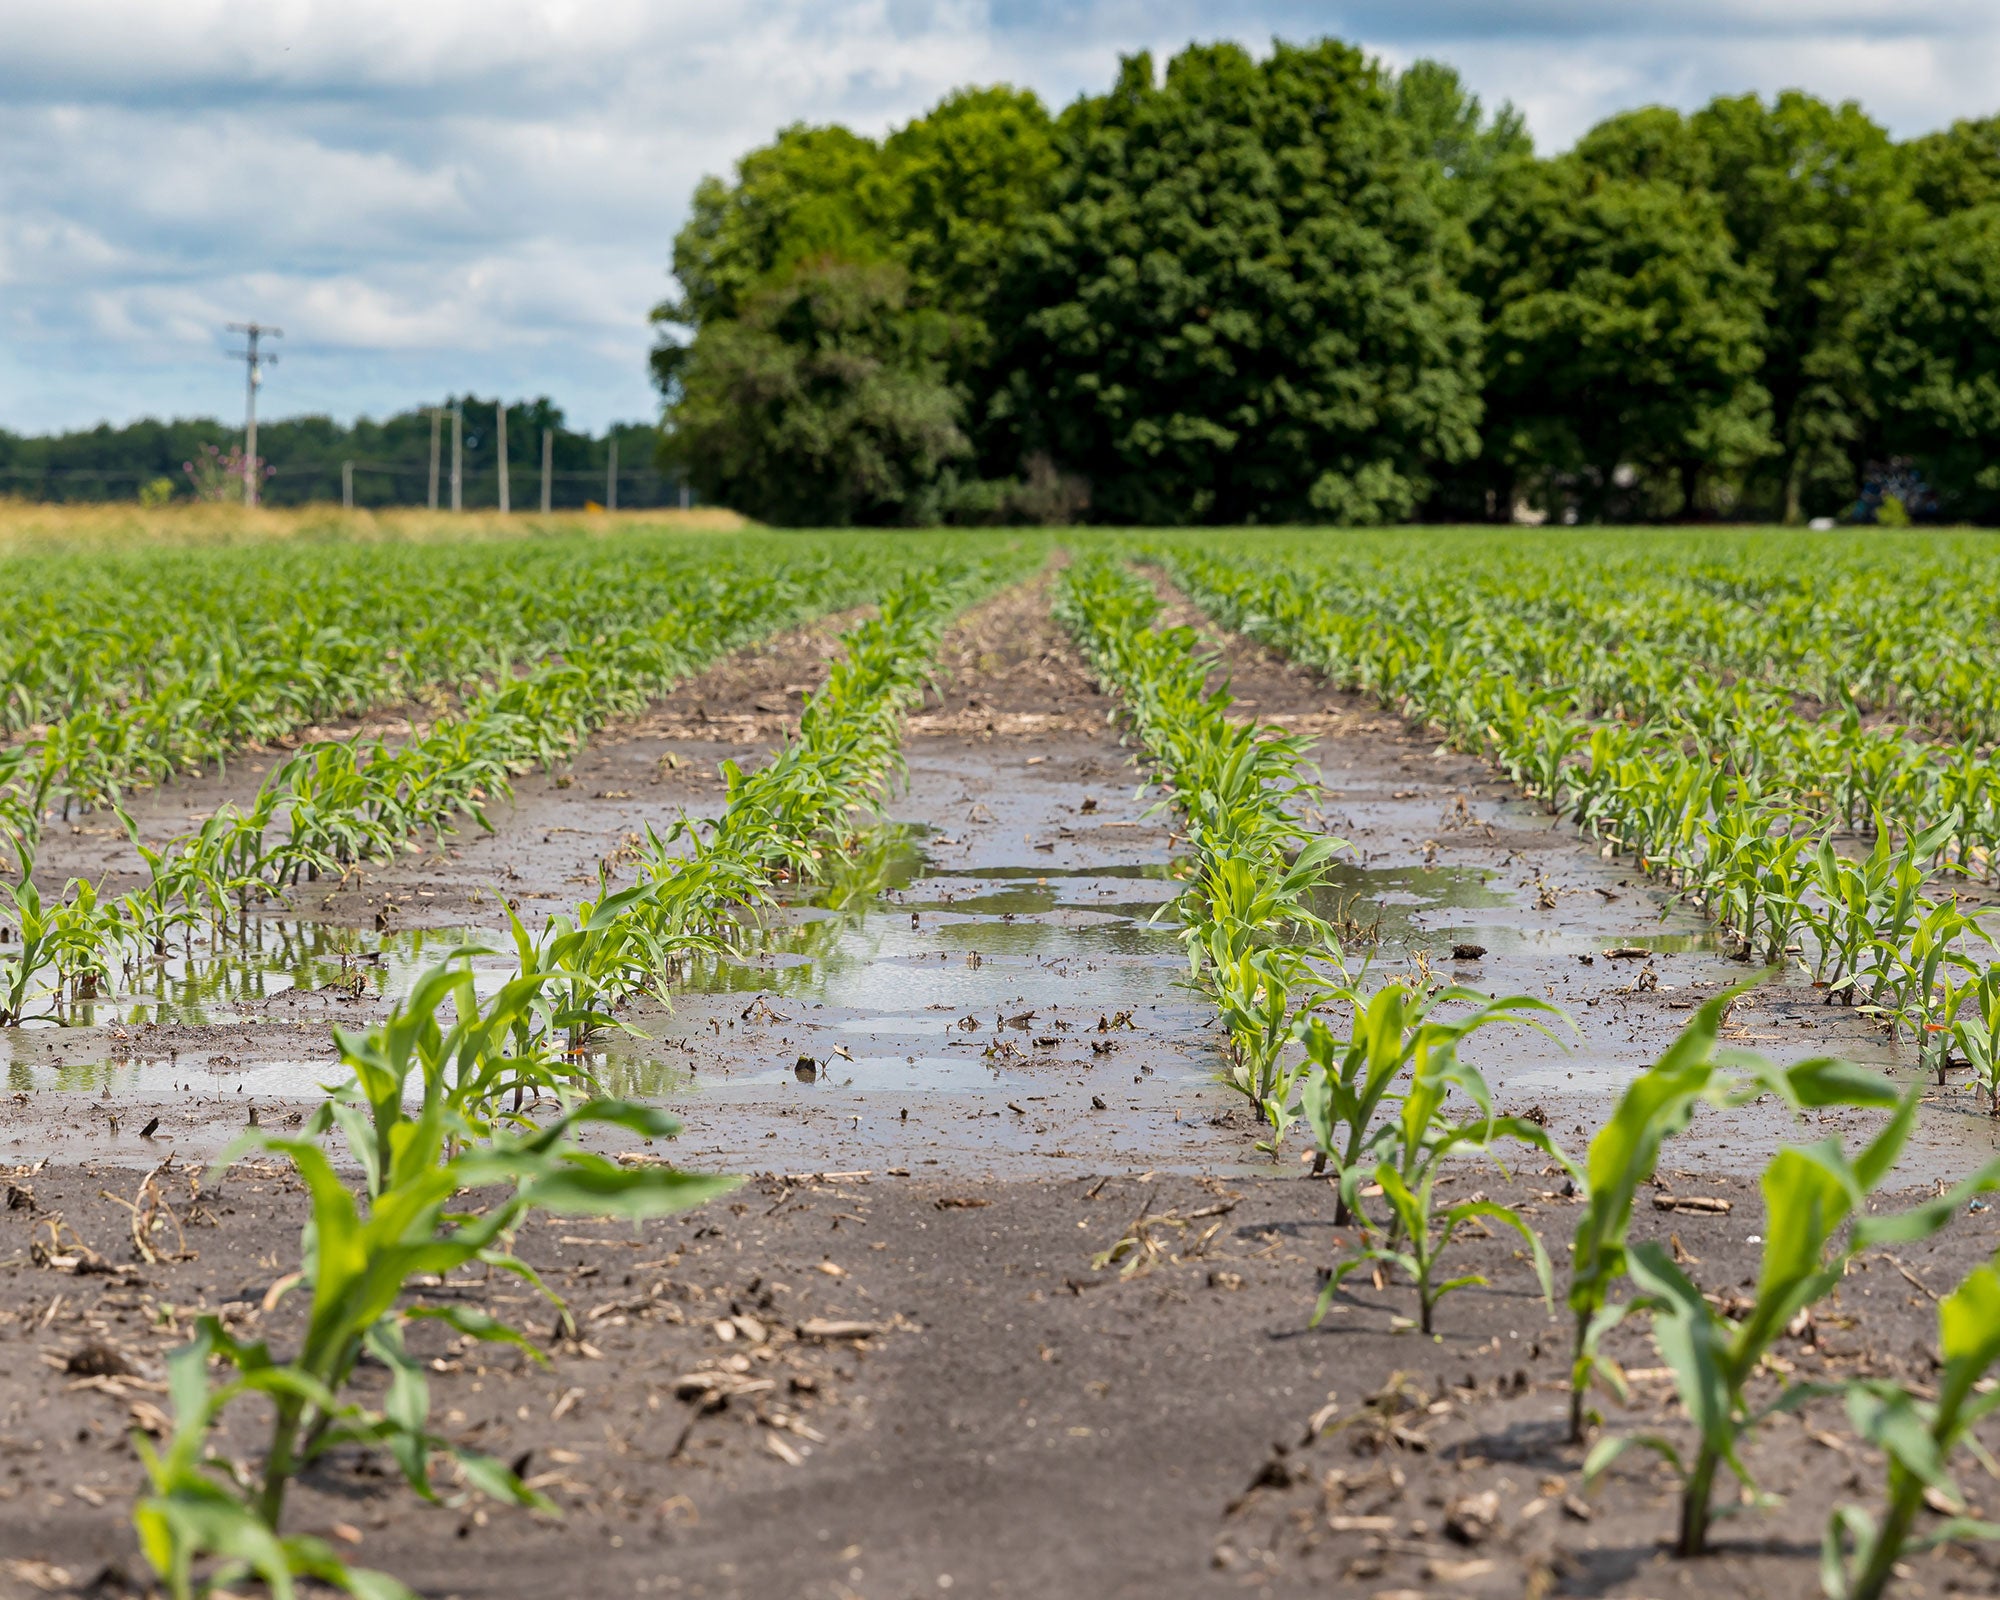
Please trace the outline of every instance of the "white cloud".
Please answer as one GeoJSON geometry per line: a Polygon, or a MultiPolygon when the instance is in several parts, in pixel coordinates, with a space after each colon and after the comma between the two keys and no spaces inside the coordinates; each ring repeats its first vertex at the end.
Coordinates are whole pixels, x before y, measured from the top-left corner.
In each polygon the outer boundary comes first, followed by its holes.
{"type": "Polygon", "coordinates": [[[1520,103],[1544,148],[1562,146],[1607,112],[1657,99],[1690,107],[1717,93],[1799,86],[1833,98],[1856,97],[1901,135],[2000,105],[2000,21],[1986,0],[1255,0],[1225,13],[1197,0],[738,0],[215,0],[0,0],[0,327],[0,424],[29,430],[174,409],[233,413],[237,400],[222,324],[251,316],[286,327],[285,355],[266,392],[272,410],[383,411],[455,388],[550,394],[585,424],[650,413],[645,312],[664,293],[671,240],[694,184],[792,120],[839,120],[879,133],[963,82],[1020,81],[1057,103],[1108,81],[1119,55],[1144,46],[1163,57],[1192,37],[1350,36],[1395,63],[1430,54],[1455,62],[1485,97],[1520,103]]]}

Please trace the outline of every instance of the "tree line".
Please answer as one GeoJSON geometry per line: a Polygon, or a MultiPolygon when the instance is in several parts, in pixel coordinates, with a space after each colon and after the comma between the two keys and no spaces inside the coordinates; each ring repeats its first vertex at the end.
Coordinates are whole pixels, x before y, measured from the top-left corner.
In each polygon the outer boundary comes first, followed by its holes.
{"type": "MultiPolygon", "coordinates": [[[[0,495],[55,501],[127,500],[141,496],[156,503],[208,494],[234,498],[240,491],[212,468],[218,455],[241,447],[242,429],[214,419],[150,420],[30,437],[0,430],[0,495]]],[[[432,408],[419,406],[379,420],[362,417],[347,426],[320,414],[260,421],[258,449],[269,470],[259,495],[264,504],[282,506],[341,501],[344,462],[352,462],[353,499],[360,508],[423,505],[429,496],[432,408]]],[[[551,507],[569,509],[606,500],[611,444],[617,444],[618,502],[621,508],[678,504],[681,480],[658,462],[659,433],[652,422],[615,424],[599,437],[565,427],[563,411],[545,396],[509,405],[507,446],[513,507],[526,510],[538,506],[543,429],[551,429],[551,507]]],[[[452,405],[463,408],[463,503],[470,508],[493,508],[498,502],[497,397],[465,396],[446,399],[439,443],[439,502],[449,506],[452,405]]]]}
{"type": "Polygon", "coordinates": [[[1325,40],[1255,55],[1228,43],[1124,60],[1114,86],[1052,113],[1029,91],[968,88],[878,141],[837,126],[792,126],[699,189],[672,254],[679,294],[658,307],[654,373],[665,400],[664,455],[708,497],[774,523],[813,524],[1096,520],[1145,524],[1442,520],[1902,519],[2000,520],[2000,116],[1899,143],[1853,103],[1831,104],[1802,92],[1722,98],[1691,114],[1653,106],[1608,118],[1564,154],[1540,157],[1512,107],[1489,112],[1447,65],[1425,61],[1397,74],[1345,43],[1325,40]]]}

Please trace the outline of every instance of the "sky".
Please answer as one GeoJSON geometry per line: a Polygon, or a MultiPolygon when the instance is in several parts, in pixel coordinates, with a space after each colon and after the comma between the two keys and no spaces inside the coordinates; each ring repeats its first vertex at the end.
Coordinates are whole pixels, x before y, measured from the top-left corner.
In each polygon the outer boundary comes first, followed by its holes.
{"type": "Polygon", "coordinates": [[[552,397],[577,427],[653,416],[647,310],[668,293],[667,261],[694,184],[793,121],[838,121],[879,134],[963,84],[1005,81],[1031,86],[1054,105],[1108,85],[1120,56],[1145,47],[1161,58],[1193,39],[1348,38],[1398,67],[1425,55],[1451,61],[1488,103],[1515,101],[1543,150],[1561,149],[1603,115],[1647,103],[1695,107],[1717,94],[1801,87],[1831,99],[1855,98],[1900,137],[2000,109],[2000,4],[1986,0],[1237,0],[358,0],[0,0],[0,427],[31,433],[153,415],[241,415],[243,383],[225,324],[252,319],[284,328],[260,407],[265,415],[382,415],[455,392],[552,397]]]}

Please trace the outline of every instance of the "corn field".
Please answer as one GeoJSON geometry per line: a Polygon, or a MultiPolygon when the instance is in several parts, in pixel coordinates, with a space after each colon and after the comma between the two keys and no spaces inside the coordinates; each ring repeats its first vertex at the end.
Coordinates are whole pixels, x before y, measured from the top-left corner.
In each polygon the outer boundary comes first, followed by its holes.
{"type": "MultiPolygon", "coordinates": [[[[509,906],[491,947],[447,956],[369,1028],[334,1030],[341,1076],[295,1133],[250,1127],[216,1162],[274,1161],[293,1173],[309,1211],[296,1261],[271,1294],[310,1302],[298,1346],[278,1350],[206,1315],[170,1364],[170,1427],[137,1443],[149,1486],[133,1513],[143,1559],[174,1600],[258,1582],[276,1596],[319,1582],[374,1600],[411,1591],[287,1522],[288,1490],[333,1449],[378,1452],[425,1499],[442,1464],[459,1484],[528,1513],[554,1510],[519,1471],[438,1431],[409,1331],[439,1319],[465,1338],[541,1354],[523,1327],[413,1292],[459,1267],[518,1277],[561,1318],[569,1313],[513,1249],[535,1214],[644,1220],[710,1202],[734,1177],[604,1154],[589,1135],[671,1140],[678,1118],[599,1082],[592,1050],[732,952],[781,897],[838,881],[841,899],[887,906],[882,832],[946,635],[966,613],[1032,579],[1098,686],[1142,797],[1166,827],[1183,985],[1210,1010],[1215,1084],[1249,1114],[1245,1161],[1291,1161],[1329,1189],[1338,1238],[1298,1316],[1315,1328],[1363,1282],[1408,1288],[1413,1338],[1443,1338],[1460,1295],[1489,1285],[1455,1258],[1501,1229],[1546,1311],[1568,1317],[1567,1442],[1592,1483],[1630,1452],[1653,1452],[1676,1488],[1676,1554],[1708,1552],[1718,1515],[1768,1503],[1743,1450],[1776,1417],[1834,1397],[1886,1476],[1869,1506],[1844,1500],[1826,1526],[1820,1582],[1835,1600],[1873,1600],[1917,1544],[1989,1538],[1952,1476],[2000,1391],[2000,1274],[1982,1265],[1937,1300],[1937,1384],[1787,1382],[1774,1353],[1867,1253],[1932,1240],[2000,1184],[2000,1161],[1974,1161],[1914,1202],[1893,1184],[1932,1088],[1971,1082],[2000,1119],[2000,757],[1993,601],[2000,560],[1978,535],[1889,542],[1769,534],[1519,535],[1403,531],[1092,536],[928,535],[621,534],[586,540],[256,544],[107,552],[88,564],[0,556],[0,1027],[87,1026],[84,1002],[133,986],[177,942],[224,939],[302,892],[469,829],[504,828],[515,783],[566,764],[709,665],[795,624],[847,612],[826,676],[764,758],[721,763],[718,809],[653,818],[572,906],[534,926],[509,906]],[[1327,898],[1356,852],[1326,819],[1322,736],[1240,712],[1223,664],[1226,640],[1244,639],[1501,775],[1550,828],[1705,918],[1736,973],[1578,1139],[1512,1109],[1481,1055],[1494,1040],[1556,1060],[1576,1029],[1552,993],[1495,993],[1386,954],[1327,898]],[[1796,1119],[1855,1112],[1869,1131],[1788,1142],[1762,1169],[1761,1264],[1748,1298],[1704,1294],[1683,1254],[1631,1237],[1637,1199],[1691,1123],[1760,1103],[1796,1119]],[[1729,1010],[1761,985],[1790,983],[1881,1032],[1897,1063],[1769,1059],[1724,1043],[1729,1010]],[[120,892],[36,874],[47,832],[86,817],[121,819],[142,886],[120,892]],[[257,784],[169,843],[144,843],[126,807],[191,776],[229,774],[255,752],[277,755],[257,784]],[[1630,1389],[1610,1342],[1623,1326],[1648,1328],[1679,1397],[1674,1427],[1635,1430],[1599,1408],[1630,1389]],[[1548,1237],[1532,1208],[1451,1187],[1473,1173],[1499,1184],[1524,1162],[1565,1184],[1580,1210],[1570,1241],[1548,1237]],[[216,1431],[255,1400],[268,1438],[252,1464],[215,1455],[216,1431]],[[479,988],[472,957],[503,958],[505,977],[479,988]],[[405,732],[341,730],[400,709],[405,732]]],[[[1151,1262],[1142,1229],[1097,1264],[1151,1262]]]]}

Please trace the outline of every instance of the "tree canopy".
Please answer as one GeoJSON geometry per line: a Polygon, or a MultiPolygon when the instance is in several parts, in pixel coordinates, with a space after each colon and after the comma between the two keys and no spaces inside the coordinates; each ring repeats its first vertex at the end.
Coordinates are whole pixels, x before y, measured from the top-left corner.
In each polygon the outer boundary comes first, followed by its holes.
{"type": "Polygon", "coordinates": [[[1757,378],[1764,334],[1757,275],[1738,260],[1715,197],[1669,178],[1624,174],[1685,171],[1678,164],[1616,161],[1603,171],[1587,147],[1557,161],[1517,165],[1502,183],[1484,221],[1474,281],[1489,312],[1486,328],[1486,454],[1511,505],[1521,493],[1546,501],[1552,479],[1567,480],[1584,516],[1593,518],[1696,506],[1703,466],[1752,462],[1766,446],[1769,400],[1757,378]]]}
{"type": "MultiPolygon", "coordinates": [[[[1346,43],[1325,39],[1255,52],[1227,43],[1124,59],[1113,82],[1054,112],[1022,88],[970,85],[881,135],[796,123],[698,187],[672,251],[673,291],[653,310],[661,427],[618,439],[622,501],[699,490],[782,524],[1068,520],[1163,524],[1543,517],[1560,520],[1869,518],[1890,486],[1922,514],[2000,523],[2000,114],[1897,141],[1859,106],[1802,92],[1722,97],[1691,111],[1644,105],[1606,118],[1561,154],[1537,154],[1516,108],[1486,105],[1451,65],[1423,59],[1396,71],[1346,43]]],[[[235,440],[226,424],[178,421],[32,441],[0,434],[0,488],[84,496],[181,484],[180,461],[235,440]]],[[[422,494],[429,418],[414,412],[345,429],[312,417],[264,425],[273,500],[333,497],[347,459],[364,504],[422,494]]],[[[558,497],[588,496],[612,444],[568,434],[546,404],[508,435],[517,474],[554,425],[558,497]]],[[[489,411],[468,410],[468,494],[491,494],[489,411]]]]}
{"type": "Polygon", "coordinates": [[[674,365],[677,397],[665,448],[705,496],[767,521],[835,525],[923,519],[927,491],[945,465],[971,453],[960,424],[961,398],[946,377],[953,324],[941,311],[912,307],[905,269],[891,263],[847,261],[825,254],[740,297],[740,316],[711,323],[674,365]]]}
{"type": "Polygon", "coordinates": [[[1262,63],[1233,45],[1187,50],[1157,79],[1148,56],[1128,59],[1112,94],[1071,107],[1058,126],[1064,173],[1052,209],[1025,233],[1000,303],[1005,328],[991,413],[998,434],[1057,459],[1089,478],[1096,515],[1128,522],[1381,521],[1409,516],[1428,492],[1427,463],[1456,461],[1477,449],[1477,308],[1454,279],[1449,222],[1417,162],[1381,71],[1351,48],[1330,42],[1303,49],[1280,46],[1262,63]]]}
{"type": "Polygon", "coordinates": [[[1654,105],[1608,117],[1561,155],[1538,157],[1514,107],[1486,108],[1449,64],[1421,60],[1395,72],[1347,44],[1326,40],[1255,54],[1228,43],[1124,60],[1114,83],[1052,115],[1030,93],[970,87],[878,140],[835,127],[792,127],[701,188],[673,253],[679,293],[656,311],[669,448],[704,487],[786,521],[1072,515],[1122,522],[1334,521],[1539,513],[1569,520],[1867,514],[1870,481],[1922,479],[1944,515],[1999,518],[2000,307],[1992,242],[2000,191],[2000,116],[1969,120],[1899,145],[1858,106],[1793,92],[1720,98],[1690,114],[1654,105]],[[833,281],[879,286],[874,311],[839,330],[772,309],[820,299],[833,281]]]}
{"type": "Polygon", "coordinates": [[[1871,353],[1869,375],[1879,414],[1883,454],[1918,461],[1946,516],[1985,522],[2000,520],[2000,288],[2000,201],[1941,216],[1919,229],[1866,310],[1861,347],[1871,353]]]}

